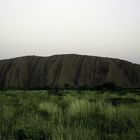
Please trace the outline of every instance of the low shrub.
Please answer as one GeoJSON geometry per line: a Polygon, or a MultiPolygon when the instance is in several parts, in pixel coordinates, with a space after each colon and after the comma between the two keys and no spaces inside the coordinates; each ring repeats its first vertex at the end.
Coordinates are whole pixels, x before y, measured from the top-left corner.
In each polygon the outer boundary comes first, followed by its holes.
{"type": "Polygon", "coordinates": [[[39,105],[39,110],[43,113],[45,113],[49,115],[53,115],[58,113],[60,109],[57,104],[54,103],[44,102],[40,104],[39,105]]]}
{"type": "Polygon", "coordinates": [[[87,100],[82,99],[78,100],[79,99],[76,100],[70,104],[70,106],[68,108],[68,114],[71,116],[83,116],[88,115],[93,112],[94,108],[93,104],[91,103],[87,100]]]}
{"type": "Polygon", "coordinates": [[[46,123],[41,117],[35,114],[24,114],[22,117],[17,120],[16,124],[13,129],[13,133],[16,140],[43,140],[48,138],[49,136],[47,132],[46,123]]]}

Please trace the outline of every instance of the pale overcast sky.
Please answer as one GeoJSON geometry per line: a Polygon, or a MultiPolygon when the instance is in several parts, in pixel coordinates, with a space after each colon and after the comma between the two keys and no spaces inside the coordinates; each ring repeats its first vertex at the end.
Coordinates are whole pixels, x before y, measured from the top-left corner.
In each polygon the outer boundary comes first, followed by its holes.
{"type": "Polygon", "coordinates": [[[67,54],[71,53],[93,55],[99,56],[114,57],[131,61],[131,62],[140,63],[140,0],[0,0],[0,59],[2,59],[26,55],[40,55],[45,56],[57,54],[67,54]]]}

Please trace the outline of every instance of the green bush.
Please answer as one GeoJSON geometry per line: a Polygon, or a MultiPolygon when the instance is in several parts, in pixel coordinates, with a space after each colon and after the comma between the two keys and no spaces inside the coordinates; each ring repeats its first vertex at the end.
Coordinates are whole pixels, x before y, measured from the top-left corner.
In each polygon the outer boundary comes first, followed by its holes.
{"type": "Polygon", "coordinates": [[[54,103],[44,102],[40,104],[39,105],[39,110],[44,113],[46,113],[50,115],[53,115],[58,113],[60,109],[57,104],[54,103]]]}
{"type": "Polygon", "coordinates": [[[91,103],[87,100],[82,99],[78,100],[79,99],[76,100],[70,104],[69,108],[68,109],[68,114],[71,116],[83,116],[88,115],[94,111],[94,107],[92,103],[91,103]]]}
{"type": "Polygon", "coordinates": [[[16,140],[26,140],[24,139],[31,140],[42,140],[47,139],[49,135],[48,135],[46,126],[46,122],[39,116],[35,114],[24,114],[22,117],[17,120],[16,124],[13,129],[13,133],[16,140]]]}
{"type": "Polygon", "coordinates": [[[70,104],[76,100],[77,100],[77,98],[71,95],[68,94],[64,96],[59,102],[60,102],[60,106],[64,109],[66,109],[70,104]]]}
{"type": "Polygon", "coordinates": [[[4,105],[3,108],[3,116],[6,120],[10,119],[14,116],[15,112],[15,108],[14,107],[10,105],[8,106],[9,105],[4,105]]]}

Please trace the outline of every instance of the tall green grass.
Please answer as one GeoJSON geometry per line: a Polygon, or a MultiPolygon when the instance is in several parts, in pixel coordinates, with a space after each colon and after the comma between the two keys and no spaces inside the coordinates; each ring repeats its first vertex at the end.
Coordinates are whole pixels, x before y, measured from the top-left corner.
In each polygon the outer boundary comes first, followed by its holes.
{"type": "Polygon", "coordinates": [[[96,91],[62,91],[58,96],[53,94],[53,95],[47,91],[1,91],[0,94],[0,140],[140,140],[140,94],[131,93],[127,93],[123,94],[115,92],[105,91],[100,92],[96,91]]]}

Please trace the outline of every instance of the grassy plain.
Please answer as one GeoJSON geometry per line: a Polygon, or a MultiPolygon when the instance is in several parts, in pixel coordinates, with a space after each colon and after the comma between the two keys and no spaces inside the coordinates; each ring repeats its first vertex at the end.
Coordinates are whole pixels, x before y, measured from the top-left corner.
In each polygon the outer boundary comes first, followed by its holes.
{"type": "Polygon", "coordinates": [[[44,90],[40,91],[11,91],[0,91],[0,140],[140,140],[140,91],[94,91],[84,90],[86,91],[69,90],[55,91],[51,90],[47,91],[44,90]]]}

